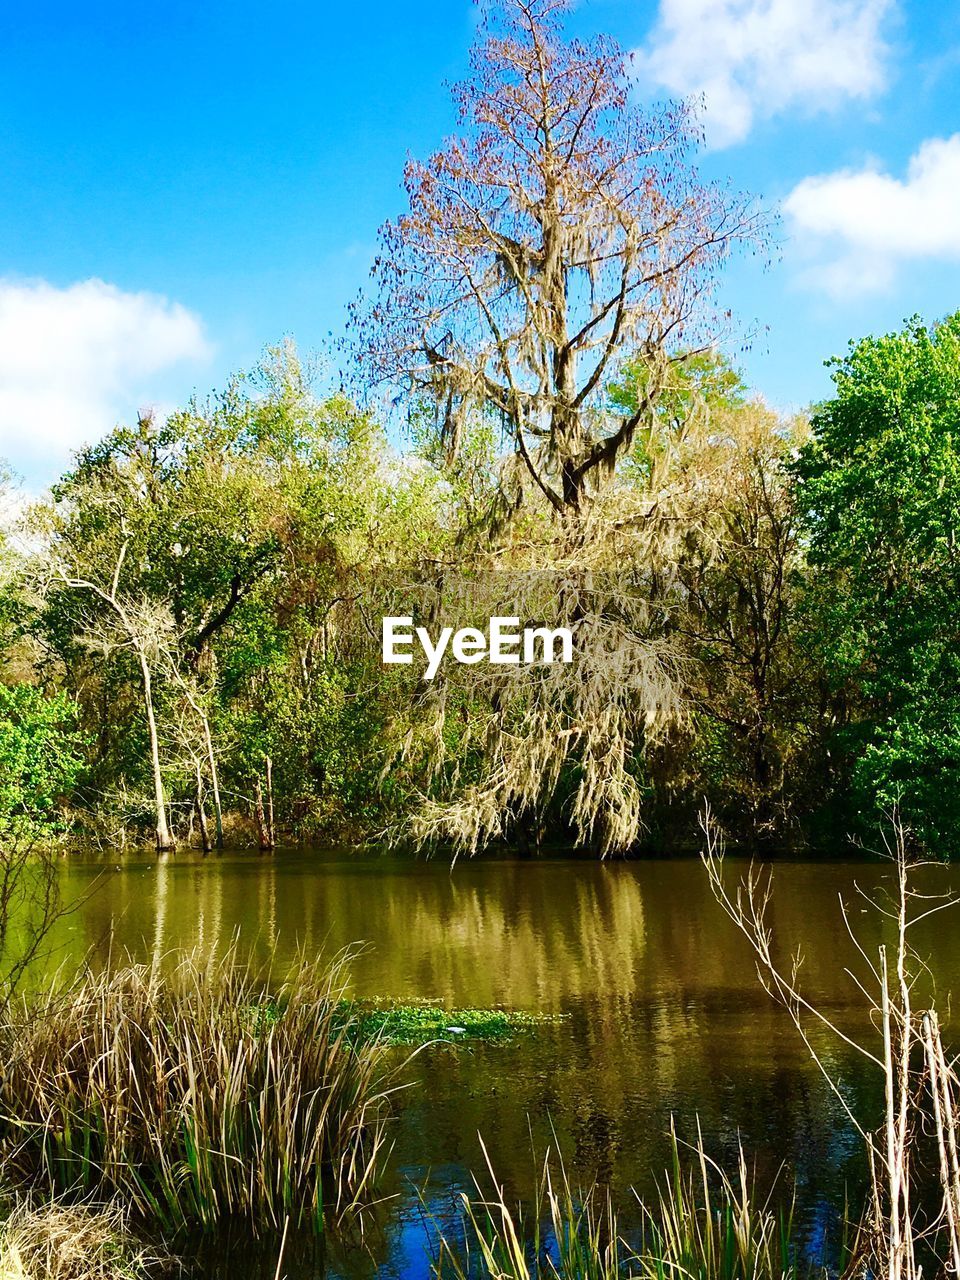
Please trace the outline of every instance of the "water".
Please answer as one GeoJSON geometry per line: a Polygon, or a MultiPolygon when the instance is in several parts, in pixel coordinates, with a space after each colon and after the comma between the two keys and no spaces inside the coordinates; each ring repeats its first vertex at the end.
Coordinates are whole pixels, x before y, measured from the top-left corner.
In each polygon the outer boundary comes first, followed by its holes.
{"type": "MultiPolygon", "coordinates": [[[[57,931],[57,957],[71,964],[88,954],[97,964],[125,949],[142,959],[183,945],[219,950],[238,934],[241,946],[284,965],[300,948],[331,953],[360,940],[369,944],[352,962],[353,988],[358,997],[440,1000],[450,1008],[503,1006],[563,1016],[507,1043],[428,1048],[416,1058],[394,1128],[395,1150],[386,1184],[397,1197],[363,1250],[342,1246],[326,1263],[334,1273],[424,1276],[430,1264],[420,1200],[441,1220],[454,1214],[454,1197],[484,1165],[481,1136],[496,1174],[512,1197],[529,1194],[542,1152],[558,1145],[574,1181],[608,1184],[630,1214],[629,1186],[648,1193],[666,1161],[671,1116],[682,1136],[694,1135],[698,1118],[709,1151],[729,1161],[741,1140],[763,1184],[796,1179],[802,1238],[813,1256],[828,1246],[847,1191],[855,1204],[864,1182],[859,1143],[840,1102],[814,1065],[787,1016],[760,988],[749,946],[713,900],[701,863],[693,859],[602,864],[579,859],[508,859],[445,863],[313,851],[282,851],[269,858],[251,853],[128,859],[118,865],[80,858],[65,863],[65,891],[86,901],[57,931]]],[[[859,994],[842,969],[856,960],[838,906],[843,897],[866,950],[873,954],[889,927],[857,895],[889,884],[888,866],[840,861],[777,864],[771,917],[782,958],[801,946],[803,991],[848,1031],[871,1037],[859,994]]],[[[879,1072],[822,1032],[815,1041],[853,1108],[873,1121],[882,1102],[879,1072]]],[[[960,931],[949,913],[921,925],[916,942],[938,975],[938,1004],[947,1011],[951,984],[960,979],[960,931]]],[[[298,1261],[293,1247],[283,1268],[291,1278],[321,1273],[320,1262],[298,1261]]],[[[925,889],[959,884],[960,870],[929,869],[925,889]]],[[[262,1274],[273,1276],[277,1242],[268,1242],[262,1274]]],[[[247,1250],[248,1276],[260,1275],[247,1250]]],[[[219,1275],[218,1263],[208,1263],[203,1274],[219,1275]]]]}

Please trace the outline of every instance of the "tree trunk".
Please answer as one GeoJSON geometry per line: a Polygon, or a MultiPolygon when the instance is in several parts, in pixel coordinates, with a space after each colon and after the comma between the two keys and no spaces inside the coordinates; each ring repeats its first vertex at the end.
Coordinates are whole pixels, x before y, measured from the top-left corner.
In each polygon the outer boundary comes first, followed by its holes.
{"type": "Polygon", "coordinates": [[[197,762],[196,771],[196,789],[194,805],[200,831],[202,852],[206,855],[210,851],[211,845],[204,806],[203,797],[202,780],[199,762],[197,762]]]}
{"type": "Polygon", "coordinates": [[[156,814],[156,847],[158,852],[171,851],[175,849],[175,842],[170,832],[167,819],[165,798],[160,761],[158,738],[152,695],[152,682],[148,663],[142,649],[138,646],[138,657],[140,662],[143,684],[146,715],[148,728],[156,814]]]}
{"type": "Polygon", "coordinates": [[[258,775],[254,780],[254,810],[258,834],[259,848],[261,852],[268,852],[272,850],[272,845],[266,819],[261,781],[258,775]]]}
{"type": "Polygon", "coordinates": [[[203,721],[206,745],[210,771],[214,811],[216,839],[216,849],[221,852],[224,844],[222,810],[219,786],[217,764],[208,719],[204,716],[203,721]]]}
{"type": "Polygon", "coordinates": [[[266,756],[267,812],[267,828],[271,850],[275,847],[276,840],[274,814],[274,807],[272,781],[272,760],[270,756],[266,756]]]}

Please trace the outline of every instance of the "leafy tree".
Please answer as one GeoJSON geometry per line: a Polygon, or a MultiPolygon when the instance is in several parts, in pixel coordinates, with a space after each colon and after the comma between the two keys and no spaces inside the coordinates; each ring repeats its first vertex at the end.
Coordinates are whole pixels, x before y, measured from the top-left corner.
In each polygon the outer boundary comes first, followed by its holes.
{"type": "MultiPolygon", "coordinates": [[[[624,469],[626,478],[644,494],[655,484],[680,529],[671,557],[650,580],[651,600],[659,602],[662,625],[683,648],[685,716],[649,763],[650,776],[668,823],[689,822],[706,795],[729,832],[758,845],[782,838],[804,807],[801,784],[819,723],[815,673],[802,644],[797,592],[804,558],[788,463],[806,430],[804,421],[783,419],[750,394],[740,374],[722,353],[696,350],[673,365],[648,427],[637,437],[624,469]],[[677,814],[678,798],[686,812],[677,814]]],[[[608,393],[627,410],[644,396],[648,370],[643,359],[627,361],[608,393]]]]}
{"type": "Polygon", "coordinates": [[[289,346],[271,352],[255,374],[234,380],[223,394],[190,406],[161,423],[143,418],[134,429],[119,428],[79,456],[75,467],[54,489],[54,504],[46,512],[48,590],[44,626],[50,643],[69,668],[86,671],[85,700],[96,699],[105,730],[118,729],[127,747],[119,756],[107,741],[97,754],[109,765],[102,782],[148,779],[159,848],[175,843],[169,813],[171,789],[201,816],[207,785],[213,794],[218,834],[222,832],[219,772],[226,747],[232,740],[229,705],[239,694],[235,663],[224,673],[222,653],[236,653],[248,616],[274,617],[291,642],[290,660],[302,673],[309,664],[308,654],[291,650],[304,635],[296,621],[329,608],[340,561],[339,541],[348,540],[368,502],[369,472],[376,464],[376,440],[371,424],[340,396],[322,403],[312,394],[309,375],[289,346]],[[107,706],[101,692],[110,682],[128,690],[136,687],[141,717],[122,718],[130,696],[118,698],[119,715],[107,706]]]}
{"type": "Polygon", "coordinates": [[[784,838],[805,808],[803,789],[814,744],[819,740],[816,666],[809,659],[798,601],[804,559],[801,532],[788,471],[789,458],[803,437],[806,423],[784,420],[758,401],[718,409],[712,416],[707,454],[695,470],[710,492],[711,514],[693,523],[678,564],[679,622],[695,661],[688,690],[693,715],[696,786],[710,797],[728,828],[761,846],[784,838]]]}
{"type": "Polygon", "coordinates": [[[832,361],[835,394],[812,416],[813,437],[797,461],[798,494],[808,529],[810,561],[815,570],[814,599],[826,662],[837,690],[852,685],[856,694],[837,735],[852,785],[855,808],[863,822],[896,803],[921,837],[951,854],[960,842],[960,552],[960,313],[928,328],[916,317],[901,331],[852,343],[846,356],[832,361]]]}
{"type": "MultiPolygon", "coordinates": [[[[67,825],[68,806],[83,764],[77,704],[67,693],[43,689],[34,682],[36,652],[30,635],[36,604],[28,588],[23,555],[16,553],[6,530],[0,533],[0,663],[4,673],[0,686],[0,1005],[6,1006],[22,977],[41,950],[52,928],[70,906],[62,903],[57,840],[67,825]]],[[[0,466],[0,497],[12,483],[9,473],[0,466]]]]}
{"type": "Polygon", "coordinates": [[[77,727],[77,704],[65,693],[48,694],[32,684],[0,684],[0,1006],[6,1007],[31,964],[41,952],[54,926],[72,907],[61,895],[60,856],[54,842],[64,829],[66,808],[82,767],[82,739],[77,727]]]}
{"type": "Polygon", "coordinates": [[[16,839],[32,842],[49,838],[62,829],[64,802],[69,799],[82,767],[81,743],[77,725],[78,708],[71,698],[63,692],[48,695],[35,686],[19,683],[11,685],[0,684],[0,840],[7,842],[16,839]]]}

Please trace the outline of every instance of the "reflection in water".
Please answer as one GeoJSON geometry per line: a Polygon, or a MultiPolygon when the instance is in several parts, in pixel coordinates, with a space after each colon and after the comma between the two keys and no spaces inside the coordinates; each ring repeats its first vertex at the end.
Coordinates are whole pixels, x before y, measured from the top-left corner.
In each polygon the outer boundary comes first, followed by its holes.
{"type": "MultiPolygon", "coordinates": [[[[56,938],[62,956],[101,964],[124,949],[158,966],[175,947],[195,946],[211,957],[234,942],[282,968],[299,948],[330,953],[362,940],[369,943],[352,964],[354,990],[360,997],[439,999],[452,1007],[499,1005],[563,1014],[562,1020],[505,1044],[430,1049],[412,1066],[420,1085],[403,1096],[397,1127],[393,1185],[406,1209],[385,1221],[373,1260],[387,1272],[425,1276],[428,1262],[411,1184],[427,1184],[430,1203],[439,1213],[481,1164],[479,1132],[509,1193],[522,1195],[532,1187],[537,1152],[557,1140],[574,1177],[608,1183],[629,1206],[628,1185],[647,1192],[666,1159],[670,1116],[689,1135],[699,1115],[709,1149],[730,1159],[741,1136],[763,1179],[772,1179],[783,1161],[798,1181],[802,1216],[814,1246],[832,1229],[846,1189],[856,1197],[862,1178],[857,1144],[840,1105],[808,1058],[783,1013],[760,991],[748,946],[713,902],[704,872],[696,860],[609,864],[575,860],[506,860],[444,864],[302,851],[202,859],[190,854],[128,862],[104,872],[101,884],[56,938]]],[[[842,924],[837,895],[850,901],[868,951],[882,941],[884,922],[861,911],[854,882],[871,891],[884,880],[885,867],[862,864],[791,863],[777,866],[772,920],[784,954],[802,946],[804,989],[848,1029],[865,1031],[855,989],[841,971],[854,957],[842,924]]],[[[881,1086],[858,1060],[824,1039],[817,1044],[856,1109],[875,1115],[881,1086]]],[[[960,932],[939,924],[922,942],[947,988],[960,971],[960,932]]],[[[77,859],[65,864],[66,893],[85,893],[102,869],[96,862],[77,859]]],[[[956,872],[931,869],[927,875],[956,879],[956,872]]],[[[334,1270],[351,1270],[343,1256],[333,1259],[334,1270]]]]}

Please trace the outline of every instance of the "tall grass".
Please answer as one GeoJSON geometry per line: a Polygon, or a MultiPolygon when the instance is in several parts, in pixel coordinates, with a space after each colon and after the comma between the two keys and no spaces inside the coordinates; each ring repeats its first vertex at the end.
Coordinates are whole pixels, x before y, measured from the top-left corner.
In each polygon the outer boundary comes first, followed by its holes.
{"type": "Polygon", "coordinates": [[[672,1131],[672,1165],[668,1179],[662,1184],[654,1206],[644,1206],[644,1228],[637,1258],[640,1274],[651,1280],[793,1280],[800,1274],[793,1245],[793,1206],[774,1206],[772,1191],[762,1199],[748,1170],[742,1147],[738,1148],[737,1170],[733,1178],[706,1155],[700,1130],[687,1167],[682,1160],[676,1134],[672,1131]]]}
{"type": "Polygon", "coordinates": [[[124,1213],[118,1206],[96,1207],[55,1203],[38,1207],[25,1200],[14,1207],[0,1229],[0,1280],[142,1280],[178,1272],[175,1260],[144,1248],[129,1231],[124,1213]]]}
{"type": "Polygon", "coordinates": [[[526,1216],[521,1206],[512,1206],[495,1180],[493,1196],[463,1196],[464,1240],[462,1245],[441,1232],[433,1271],[439,1280],[625,1280],[799,1280],[804,1273],[792,1249],[792,1209],[775,1209],[771,1197],[760,1198],[741,1151],[735,1178],[731,1178],[707,1157],[700,1138],[686,1164],[673,1134],[672,1165],[653,1204],[640,1206],[642,1226],[629,1242],[610,1197],[594,1189],[576,1195],[562,1166],[556,1179],[547,1161],[543,1170],[534,1207],[526,1216]]]}
{"type": "Polygon", "coordinates": [[[243,1217],[254,1227],[280,1228],[286,1221],[323,1230],[325,1207],[338,1215],[369,1195],[384,1149],[384,1127],[391,1080],[379,1043],[357,1038],[342,1000],[345,981],[344,959],[327,968],[305,961],[280,984],[229,955],[211,964],[187,954],[168,970],[131,964],[103,974],[84,973],[65,988],[21,1003],[0,1027],[3,1078],[0,1084],[0,1140],[5,1176],[50,1194],[117,1195],[139,1215],[169,1232],[243,1217]]]}

